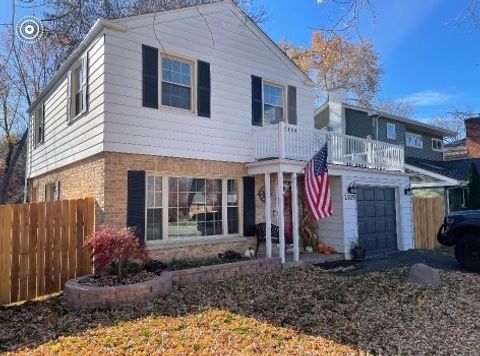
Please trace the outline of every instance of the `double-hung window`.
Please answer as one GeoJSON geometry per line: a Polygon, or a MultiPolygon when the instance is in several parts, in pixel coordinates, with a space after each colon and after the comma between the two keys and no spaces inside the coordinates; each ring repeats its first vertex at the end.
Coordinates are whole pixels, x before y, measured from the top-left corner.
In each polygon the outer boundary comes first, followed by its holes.
{"type": "Polygon", "coordinates": [[[162,105],[167,106],[190,110],[193,110],[192,72],[192,63],[187,61],[168,57],[162,57],[162,91],[161,89],[162,97],[161,99],[162,105]]]}
{"type": "Polygon", "coordinates": [[[161,240],[162,238],[162,177],[158,176],[148,176],[147,180],[146,195],[146,240],[149,241],[161,240]]]}
{"type": "Polygon", "coordinates": [[[34,140],[35,146],[44,142],[44,103],[42,103],[35,109],[34,114],[34,140]]]}
{"type": "Polygon", "coordinates": [[[410,147],[419,148],[423,148],[423,139],[422,135],[413,133],[407,132],[405,136],[406,140],[406,145],[410,147]]]}
{"type": "Polygon", "coordinates": [[[85,94],[83,86],[83,70],[82,66],[80,66],[75,69],[74,74],[74,84],[73,88],[74,102],[74,116],[76,116],[80,114],[83,110],[83,95],[85,94]]]}
{"type": "Polygon", "coordinates": [[[264,125],[276,124],[285,120],[285,87],[280,85],[275,84],[264,80],[263,85],[263,95],[264,99],[263,112],[263,120],[264,125]]]}
{"type": "Polygon", "coordinates": [[[68,74],[68,85],[67,92],[68,96],[67,115],[67,122],[69,123],[75,118],[88,111],[88,65],[89,61],[87,52],[68,74]]]}
{"type": "Polygon", "coordinates": [[[441,152],[443,148],[443,143],[441,139],[438,139],[432,138],[432,150],[435,151],[439,151],[441,152]]]}
{"type": "Polygon", "coordinates": [[[387,123],[387,139],[391,140],[395,140],[396,138],[396,125],[393,123],[387,123]]]}
{"type": "Polygon", "coordinates": [[[238,180],[229,179],[227,182],[227,199],[228,233],[230,234],[234,234],[239,232],[239,211],[238,188],[238,180]]]}

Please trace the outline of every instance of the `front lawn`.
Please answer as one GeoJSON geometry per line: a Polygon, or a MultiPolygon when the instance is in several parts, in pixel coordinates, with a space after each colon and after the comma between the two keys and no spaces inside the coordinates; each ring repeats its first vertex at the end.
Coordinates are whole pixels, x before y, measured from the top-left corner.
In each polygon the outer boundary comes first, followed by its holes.
{"type": "Polygon", "coordinates": [[[317,267],[306,267],[299,269],[290,269],[277,274],[192,286],[175,291],[167,297],[143,306],[84,313],[67,312],[63,306],[61,297],[4,309],[0,309],[0,351],[25,351],[38,354],[61,352],[70,353],[109,353],[139,352],[144,354],[163,352],[169,354],[204,353],[321,354],[351,354],[360,351],[371,351],[384,354],[425,353],[471,354],[476,352],[480,343],[480,275],[460,272],[442,272],[443,287],[438,291],[419,289],[405,283],[407,269],[395,269],[385,272],[377,272],[351,277],[329,274],[317,267]]]}

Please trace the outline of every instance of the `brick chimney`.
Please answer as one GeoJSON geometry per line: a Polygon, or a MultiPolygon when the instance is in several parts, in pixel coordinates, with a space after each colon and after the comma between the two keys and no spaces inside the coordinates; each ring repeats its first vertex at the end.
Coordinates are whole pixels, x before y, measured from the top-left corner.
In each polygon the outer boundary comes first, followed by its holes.
{"type": "Polygon", "coordinates": [[[467,158],[480,158],[480,117],[473,117],[465,120],[466,136],[467,158]]]}

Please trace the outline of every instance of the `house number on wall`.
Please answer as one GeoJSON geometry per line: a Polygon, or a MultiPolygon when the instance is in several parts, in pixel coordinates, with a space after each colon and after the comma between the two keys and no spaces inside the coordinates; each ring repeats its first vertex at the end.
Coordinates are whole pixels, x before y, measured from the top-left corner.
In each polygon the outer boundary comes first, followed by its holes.
{"type": "Polygon", "coordinates": [[[356,194],[352,194],[346,193],[344,196],[344,200],[356,200],[356,194]]]}

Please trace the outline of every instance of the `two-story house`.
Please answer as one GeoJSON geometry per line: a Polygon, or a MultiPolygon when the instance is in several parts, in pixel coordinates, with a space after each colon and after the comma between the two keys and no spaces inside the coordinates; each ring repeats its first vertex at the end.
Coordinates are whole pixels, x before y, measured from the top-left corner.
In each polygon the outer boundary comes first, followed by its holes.
{"type": "MultiPolygon", "coordinates": [[[[280,255],[285,262],[285,243],[291,239],[294,246],[294,259],[298,261],[300,252],[299,217],[300,176],[307,161],[324,145],[328,144],[334,216],[319,222],[319,238],[348,256],[351,244],[360,240],[372,254],[412,248],[411,198],[403,192],[409,186],[409,177],[404,171],[404,152],[401,146],[347,135],[342,131],[315,130],[313,83],[231,0],[217,3],[108,21],[99,20],[30,107],[30,128],[27,171],[31,201],[80,198],[93,195],[96,200],[96,225],[105,224],[118,228],[134,225],[153,257],[164,259],[212,255],[231,249],[242,251],[250,244],[247,237],[255,234],[255,225],[260,222],[279,224],[280,255]],[[291,191],[289,200],[283,190],[291,191]]],[[[267,256],[271,256],[270,230],[267,229],[267,256]]]]}
{"type": "Polygon", "coordinates": [[[356,106],[347,103],[345,93],[339,90],[333,93],[325,104],[316,111],[315,118],[315,128],[339,127],[348,135],[376,140],[400,145],[405,148],[405,164],[406,172],[411,176],[411,187],[414,196],[434,196],[444,198],[446,212],[458,209],[465,200],[466,188],[467,183],[465,179],[469,164],[464,162],[460,165],[455,163],[444,161],[444,150],[443,143],[446,137],[451,136],[453,132],[418,121],[373,109],[356,106]]]}

